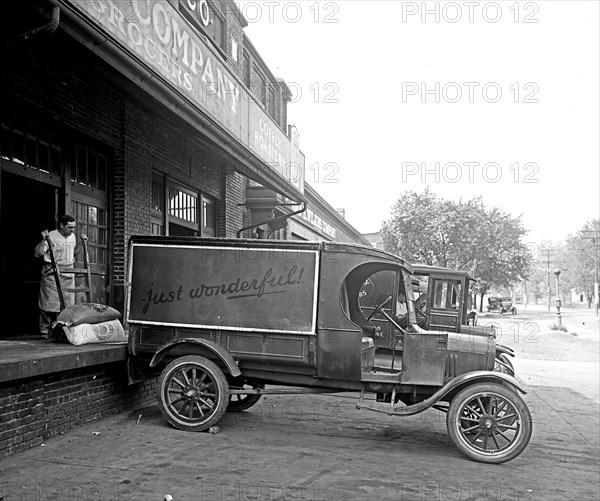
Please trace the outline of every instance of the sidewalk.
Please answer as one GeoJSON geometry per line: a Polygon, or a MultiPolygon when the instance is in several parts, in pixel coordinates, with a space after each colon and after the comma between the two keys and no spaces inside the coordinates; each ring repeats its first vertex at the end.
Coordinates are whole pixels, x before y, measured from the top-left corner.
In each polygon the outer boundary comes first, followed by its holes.
{"type": "Polygon", "coordinates": [[[46,340],[35,338],[25,338],[10,340],[0,340],[0,382],[4,382],[79,368],[127,360],[127,343],[88,344],[79,346],[63,343],[52,343],[46,340]]]}

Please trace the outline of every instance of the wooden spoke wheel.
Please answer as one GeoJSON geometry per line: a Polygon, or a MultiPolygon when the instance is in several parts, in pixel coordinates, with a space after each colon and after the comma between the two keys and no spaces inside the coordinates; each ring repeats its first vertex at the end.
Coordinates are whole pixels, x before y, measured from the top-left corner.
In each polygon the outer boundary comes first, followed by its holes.
{"type": "MultiPolygon", "coordinates": [[[[240,412],[248,409],[253,406],[261,399],[262,395],[258,394],[230,394],[229,403],[227,409],[228,412],[240,412]]],[[[229,389],[236,390],[251,388],[264,388],[264,385],[242,385],[240,386],[232,384],[229,389]]]]}
{"type": "Polygon", "coordinates": [[[481,462],[498,464],[511,460],[521,454],[529,442],[532,431],[531,415],[525,403],[514,391],[505,386],[495,383],[480,383],[467,387],[458,393],[451,402],[447,416],[447,426],[450,437],[461,452],[470,458],[481,462]]]}
{"type": "Polygon", "coordinates": [[[220,368],[213,362],[203,357],[197,356],[185,356],[176,359],[169,363],[162,372],[159,379],[158,400],[161,412],[168,422],[175,427],[183,430],[194,431],[201,431],[207,429],[218,421],[226,411],[229,400],[229,387],[225,376],[220,368]]]}

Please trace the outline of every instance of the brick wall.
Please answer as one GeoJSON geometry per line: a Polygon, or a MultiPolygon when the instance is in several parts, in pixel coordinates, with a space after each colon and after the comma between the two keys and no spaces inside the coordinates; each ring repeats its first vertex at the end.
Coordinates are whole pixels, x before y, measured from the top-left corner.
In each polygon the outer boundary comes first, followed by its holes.
{"type": "Polygon", "coordinates": [[[225,197],[221,204],[219,212],[220,223],[218,236],[230,238],[236,238],[238,230],[244,226],[244,208],[238,204],[245,203],[245,190],[246,178],[231,168],[226,168],[223,172],[225,197]]]}
{"type": "MultiPolygon", "coordinates": [[[[225,171],[225,163],[196,141],[197,131],[182,123],[174,123],[163,118],[159,107],[141,99],[137,100],[119,90],[126,87],[118,80],[112,81],[106,77],[115,72],[59,30],[43,43],[23,44],[11,51],[0,73],[0,90],[12,97],[6,102],[15,102],[11,113],[26,122],[45,124],[47,130],[63,129],[62,135],[72,140],[93,141],[111,151],[111,180],[110,187],[111,219],[109,223],[111,251],[109,289],[110,304],[124,312],[126,283],[128,239],[132,234],[151,234],[152,171],[156,170],[216,200],[219,220],[218,236],[231,236],[241,225],[241,208],[228,206],[225,200],[226,188],[231,185],[236,192],[227,198],[234,204],[243,203],[243,197],[238,188],[240,176],[225,171]],[[235,219],[230,222],[226,219],[231,213],[235,219]]],[[[241,27],[236,35],[241,40],[241,27]]]]}
{"type": "Polygon", "coordinates": [[[223,3],[226,15],[227,27],[227,63],[232,70],[236,73],[239,78],[243,81],[243,50],[243,31],[242,22],[240,18],[240,14],[234,2],[230,0],[223,3]],[[236,42],[238,50],[238,59],[236,62],[232,56],[232,39],[236,42]]]}
{"type": "Polygon", "coordinates": [[[96,366],[6,383],[0,385],[0,456],[6,456],[41,444],[47,438],[88,422],[120,412],[133,409],[154,400],[156,396],[156,379],[151,379],[131,386],[127,385],[125,363],[118,363],[96,366]]]}

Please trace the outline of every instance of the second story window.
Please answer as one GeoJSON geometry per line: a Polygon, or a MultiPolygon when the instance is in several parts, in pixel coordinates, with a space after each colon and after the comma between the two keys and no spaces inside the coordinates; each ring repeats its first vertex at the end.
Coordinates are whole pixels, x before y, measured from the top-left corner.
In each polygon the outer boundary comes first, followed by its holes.
{"type": "Polygon", "coordinates": [[[180,184],[157,172],[153,172],[152,183],[152,235],[202,236],[216,236],[216,207],[214,199],[203,195],[192,188],[180,184]]]}

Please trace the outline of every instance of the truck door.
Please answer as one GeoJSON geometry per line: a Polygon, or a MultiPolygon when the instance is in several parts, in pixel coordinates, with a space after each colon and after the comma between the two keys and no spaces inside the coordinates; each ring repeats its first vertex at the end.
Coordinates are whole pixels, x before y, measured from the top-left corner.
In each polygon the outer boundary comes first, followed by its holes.
{"type": "Polygon", "coordinates": [[[428,294],[427,322],[426,329],[436,331],[460,332],[463,295],[462,296],[463,285],[462,280],[433,275],[430,279],[428,294]]]}
{"type": "MultiPolygon", "coordinates": [[[[385,270],[373,274],[364,282],[359,293],[359,304],[364,316],[368,317],[378,305],[385,301],[391,295],[396,295],[398,289],[399,273],[389,270],[385,270]]],[[[374,339],[376,347],[381,347],[390,348],[394,339],[394,328],[381,312],[370,321],[375,325],[376,331],[374,339]]],[[[383,310],[394,319],[396,313],[396,296],[383,310]]]]}

